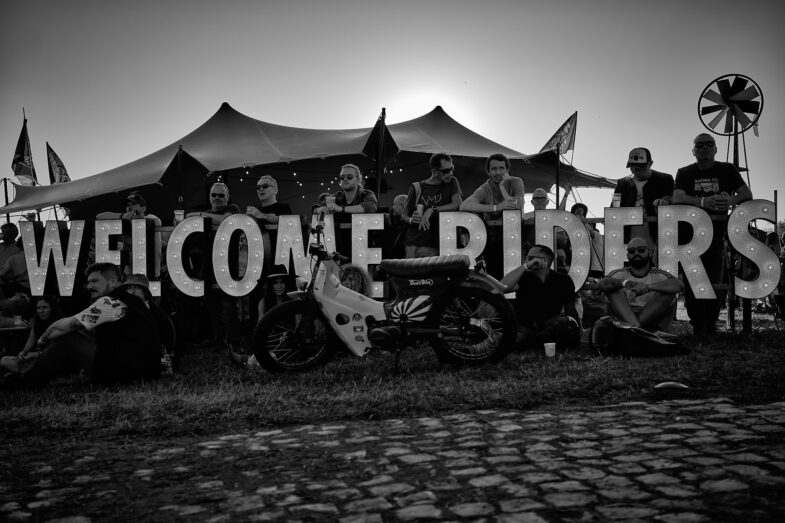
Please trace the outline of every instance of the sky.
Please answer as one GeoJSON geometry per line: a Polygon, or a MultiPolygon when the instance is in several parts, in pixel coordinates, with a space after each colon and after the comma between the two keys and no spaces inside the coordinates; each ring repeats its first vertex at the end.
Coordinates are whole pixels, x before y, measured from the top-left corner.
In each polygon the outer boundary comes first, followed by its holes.
{"type": "MultiPolygon", "coordinates": [[[[625,168],[629,150],[640,145],[651,149],[655,169],[676,175],[677,168],[692,163],[692,138],[705,130],[696,114],[700,93],[718,76],[743,73],[757,82],[764,95],[758,138],[750,131],[744,135],[751,188],[755,197],[773,200],[775,190],[785,197],[781,158],[785,139],[784,9],[771,1],[636,1],[596,0],[497,1],[376,1],[372,0],[202,1],[136,0],[132,2],[4,0],[0,4],[3,26],[0,37],[0,150],[5,160],[5,177],[12,177],[11,164],[25,108],[38,178],[48,184],[45,142],[49,142],[75,180],[131,162],[179,139],[207,120],[224,101],[248,116],[277,124],[316,129],[371,127],[384,106],[389,124],[417,117],[440,105],[458,122],[503,145],[527,154],[536,153],[573,111],[579,111],[575,149],[566,156],[579,169],[614,179],[630,174],[625,168]]],[[[589,205],[592,215],[599,215],[610,200],[610,190],[578,189],[576,197],[589,205]]],[[[718,159],[724,160],[728,139],[718,136],[718,159]]]]}

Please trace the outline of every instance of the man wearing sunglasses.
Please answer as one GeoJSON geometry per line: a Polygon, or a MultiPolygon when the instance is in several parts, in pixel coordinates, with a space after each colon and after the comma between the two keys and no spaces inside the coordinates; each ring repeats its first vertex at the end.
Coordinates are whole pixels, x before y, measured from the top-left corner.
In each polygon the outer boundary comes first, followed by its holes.
{"type": "Polygon", "coordinates": [[[628,265],[614,271],[598,282],[598,288],[605,293],[608,303],[608,313],[617,319],[630,325],[644,328],[651,331],[669,331],[675,312],[677,296],[684,288],[683,282],[666,271],[653,266],[652,259],[653,251],[645,239],[638,237],[630,239],[627,249],[628,265]]]}
{"type": "Polygon", "coordinates": [[[278,189],[276,180],[271,175],[263,175],[258,180],[256,186],[257,195],[260,202],[260,207],[248,206],[246,210],[246,214],[253,217],[263,223],[268,224],[277,224],[280,215],[292,215],[291,207],[286,203],[278,202],[277,197],[278,189]]]}
{"type": "MultiPolygon", "coordinates": [[[[721,283],[724,271],[724,240],[727,227],[727,218],[729,209],[752,198],[752,193],[733,164],[715,161],[717,150],[714,138],[710,134],[702,133],[695,137],[692,150],[697,162],[677,170],[673,199],[674,204],[692,205],[702,208],[712,216],[713,236],[711,245],[701,258],[710,282],[714,284],[721,283]]],[[[709,300],[705,299],[697,300],[689,285],[685,292],[685,303],[695,334],[711,334],[715,332],[720,306],[720,298],[709,300]]],[[[692,236],[692,232],[679,229],[679,243],[686,243],[692,236]]],[[[718,292],[718,296],[725,294],[718,292]]]]}
{"type": "MultiPolygon", "coordinates": [[[[211,342],[215,351],[226,351],[230,349],[230,341],[236,341],[239,337],[239,304],[237,298],[229,295],[222,291],[216,282],[205,290],[205,305],[211,324],[213,338],[211,342]]],[[[240,209],[235,203],[229,204],[229,190],[227,185],[221,182],[215,182],[210,189],[210,203],[211,207],[209,211],[188,213],[188,217],[195,216],[210,218],[212,223],[212,229],[216,230],[224,220],[233,214],[240,214],[240,209]]],[[[233,254],[239,252],[239,246],[233,243],[230,246],[230,259],[237,259],[239,255],[233,254]]],[[[210,252],[202,252],[201,256],[211,256],[210,252]]]]}
{"type": "Polygon", "coordinates": [[[462,200],[462,195],[460,185],[454,174],[454,167],[452,158],[447,153],[434,153],[429,160],[430,172],[430,178],[411,184],[407,197],[407,205],[403,212],[402,219],[407,224],[405,239],[406,258],[415,258],[439,255],[439,241],[438,212],[453,211],[459,210],[462,200]]]}
{"type": "Polygon", "coordinates": [[[501,283],[506,287],[505,292],[516,292],[514,307],[518,321],[518,335],[516,343],[521,348],[542,348],[542,344],[550,342],[557,343],[557,348],[564,349],[576,346],[580,339],[579,317],[575,305],[575,289],[573,281],[568,275],[554,271],[550,268],[555,258],[553,250],[546,246],[537,244],[530,248],[526,256],[524,263],[503,277],[501,283]]]}
{"type": "Polygon", "coordinates": [[[340,168],[339,179],[340,191],[325,196],[325,203],[313,210],[316,215],[322,212],[335,213],[336,239],[339,252],[351,253],[351,228],[347,225],[340,226],[339,224],[351,224],[351,214],[366,213],[376,213],[378,206],[376,195],[370,190],[364,189],[364,180],[360,168],[354,164],[345,164],[340,168]]]}
{"type": "Polygon", "coordinates": [[[215,229],[227,218],[233,214],[240,214],[240,209],[235,203],[229,204],[229,190],[227,185],[222,182],[216,182],[211,186],[209,195],[211,207],[209,211],[194,212],[188,213],[187,217],[197,216],[211,218],[213,229],[215,229]]]}

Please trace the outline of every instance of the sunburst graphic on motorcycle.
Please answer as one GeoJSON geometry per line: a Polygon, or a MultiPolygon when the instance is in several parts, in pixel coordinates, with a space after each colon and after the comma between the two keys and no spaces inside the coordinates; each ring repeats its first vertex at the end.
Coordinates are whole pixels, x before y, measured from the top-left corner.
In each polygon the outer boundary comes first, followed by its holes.
{"type": "Polygon", "coordinates": [[[428,312],[430,311],[432,304],[429,296],[417,296],[417,297],[406,299],[396,303],[391,312],[391,318],[398,321],[402,315],[405,315],[409,321],[424,321],[428,312]]]}

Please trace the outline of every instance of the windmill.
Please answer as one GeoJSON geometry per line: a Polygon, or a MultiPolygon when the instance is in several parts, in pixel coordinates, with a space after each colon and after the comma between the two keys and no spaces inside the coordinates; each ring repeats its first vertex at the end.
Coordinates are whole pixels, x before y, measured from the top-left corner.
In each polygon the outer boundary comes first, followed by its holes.
{"type": "MultiPolygon", "coordinates": [[[[702,123],[710,131],[719,135],[733,137],[733,164],[740,172],[747,172],[747,185],[751,187],[747,165],[746,144],[743,137],[746,131],[753,127],[755,135],[758,136],[757,125],[763,106],[763,94],[757,83],[747,76],[738,74],[728,74],[715,79],[702,91],[698,103],[698,113],[702,123]],[[744,167],[740,167],[739,154],[739,138],[740,134],[742,138],[744,157],[744,167]],[[719,127],[724,118],[724,125],[719,127]]],[[[751,332],[751,301],[745,298],[742,302],[743,324],[743,331],[747,333],[751,332]]],[[[733,332],[735,321],[733,288],[731,284],[728,296],[728,324],[733,332]]],[[[730,282],[734,279],[733,263],[731,262],[730,282]]]]}
{"type": "Polygon", "coordinates": [[[719,135],[733,137],[733,164],[742,172],[747,172],[747,181],[749,186],[749,174],[746,165],[746,142],[743,142],[745,168],[740,166],[739,157],[739,136],[751,128],[758,135],[757,124],[763,108],[763,94],[757,83],[747,76],[739,74],[728,74],[717,78],[706,86],[699,97],[698,106],[698,114],[703,125],[710,131],[719,135]],[[724,125],[719,125],[724,120],[724,125]]]}

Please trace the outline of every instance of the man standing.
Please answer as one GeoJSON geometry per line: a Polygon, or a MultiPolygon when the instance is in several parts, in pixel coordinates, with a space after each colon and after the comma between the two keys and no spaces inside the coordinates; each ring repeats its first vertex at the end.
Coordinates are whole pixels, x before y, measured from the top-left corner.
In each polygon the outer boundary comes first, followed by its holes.
{"type": "MultiPolygon", "coordinates": [[[[522,232],[524,239],[522,254],[525,256],[528,251],[536,242],[535,232],[536,228],[534,220],[536,211],[546,209],[549,202],[548,192],[542,188],[536,188],[532,194],[531,201],[534,210],[524,213],[522,217],[522,232]]],[[[561,240],[561,236],[557,234],[557,240],[561,240]]]]}
{"type": "Polygon", "coordinates": [[[107,263],[96,263],[86,269],[87,291],[95,302],[79,314],[56,321],[37,339],[41,354],[34,365],[20,376],[20,384],[27,387],[42,387],[57,376],[85,369],[93,382],[109,384],[157,377],[160,372],[160,340],[155,321],[149,310],[139,298],[131,295],[121,288],[120,272],[117,266],[107,263]]]}
{"type": "Polygon", "coordinates": [[[516,292],[514,307],[518,320],[518,345],[524,347],[541,347],[543,343],[554,342],[563,349],[576,346],[580,338],[579,318],[575,306],[575,289],[573,281],[569,276],[550,269],[554,259],[554,253],[548,246],[536,245],[529,250],[522,265],[504,276],[501,282],[506,288],[505,292],[516,292]]]}
{"type": "MultiPolygon", "coordinates": [[[[619,179],[614,190],[614,200],[619,202],[619,207],[642,207],[646,217],[657,217],[657,206],[671,204],[674,186],[674,181],[671,175],[650,169],[653,163],[650,150],[642,147],[631,149],[626,167],[632,172],[630,176],[619,179]]],[[[630,237],[642,237],[651,245],[655,244],[657,236],[657,225],[656,220],[648,224],[644,221],[644,225],[632,227],[624,241],[628,241],[630,237]]]]}
{"type": "Polygon", "coordinates": [[[477,188],[471,196],[461,203],[459,210],[478,213],[482,212],[487,232],[487,240],[484,256],[489,274],[500,279],[503,275],[502,251],[503,245],[502,225],[491,224],[491,220],[501,219],[503,210],[522,210],[523,204],[524,185],[522,179],[509,176],[510,161],[505,155],[498,153],[488,157],[486,161],[486,172],[489,179],[477,188]],[[520,196],[512,198],[511,193],[520,196]]]}
{"type": "MultiPolygon", "coordinates": [[[[239,338],[239,306],[237,298],[230,296],[221,290],[217,283],[213,283],[210,287],[205,290],[205,305],[211,322],[213,337],[213,348],[217,351],[223,351],[228,350],[230,340],[235,341],[239,338]]],[[[207,211],[189,213],[188,217],[197,216],[211,219],[213,230],[217,229],[223,221],[233,214],[240,212],[236,204],[229,204],[229,189],[223,182],[216,182],[210,188],[210,199],[211,209],[207,211]]],[[[230,259],[239,259],[239,245],[230,244],[230,253],[238,253],[234,256],[230,255],[230,259]]],[[[202,253],[203,256],[211,256],[211,252],[202,253]]]]}
{"type": "Polygon", "coordinates": [[[1,241],[0,242],[0,267],[13,255],[23,252],[16,244],[16,239],[19,234],[19,231],[16,225],[12,223],[4,223],[0,228],[1,241]]]}
{"type": "Polygon", "coordinates": [[[637,237],[630,240],[627,249],[628,266],[615,270],[599,281],[598,288],[606,294],[609,306],[608,312],[618,319],[630,325],[652,331],[669,331],[675,313],[677,297],[684,287],[682,281],[669,273],[652,265],[653,251],[644,239],[637,237]]]}
{"type": "Polygon", "coordinates": [[[262,175],[257,182],[257,193],[260,203],[260,207],[250,206],[247,207],[246,213],[265,224],[277,224],[280,215],[291,215],[292,213],[289,204],[278,202],[277,197],[278,189],[276,180],[271,175],[262,175]]]}
{"type": "MultiPolygon", "coordinates": [[[[114,212],[110,211],[99,213],[95,218],[99,220],[118,219],[129,221],[136,219],[146,219],[148,229],[160,227],[162,223],[161,219],[155,215],[147,213],[147,208],[146,201],[140,193],[136,192],[132,192],[125,199],[125,212],[114,212]]],[[[154,248],[155,256],[154,260],[155,274],[156,279],[160,274],[161,256],[163,247],[161,233],[156,231],[154,234],[154,248]]],[[[128,236],[124,238],[124,249],[129,260],[131,251],[131,238],[128,236]]],[[[124,272],[129,276],[132,272],[132,268],[130,262],[124,265],[124,272]]]]}
{"type": "Polygon", "coordinates": [[[405,236],[405,250],[407,258],[417,258],[431,256],[437,256],[439,252],[439,241],[438,212],[457,211],[460,207],[462,200],[461,188],[457,179],[453,176],[454,168],[452,159],[447,153],[436,153],[431,156],[429,163],[431,174],[429,178],[420,182],[414,182],[410,188],[407,197],[407,204],[402,215],[402,220],[408,224],[405,236]]]}
{"type": "MultiPolygon", "coordinates": [[[[691,205],[703,208],[712,216],[713,232],[712,242],[708,250],[700,257],[711,284],[721,283],[724,266],[724,240],[727,227],[727,217],[730,207],[740,204],[752,198],[752,193],[733,164],[714,161],[717,150],[714,138],[710,134],[702,133],[694,139],[692,152],[696,159],[696,163],[680,168],[677,172],[673,197],[673,203],[691,205]]],[[[715,332],[720,305],[719,299],[698,300],[688,284],[685,294],[685,303],[695,334],[711,334],[715,332]]],[[[680,234],[679,243],[685,243],[689,240],[680,234]]]]}

